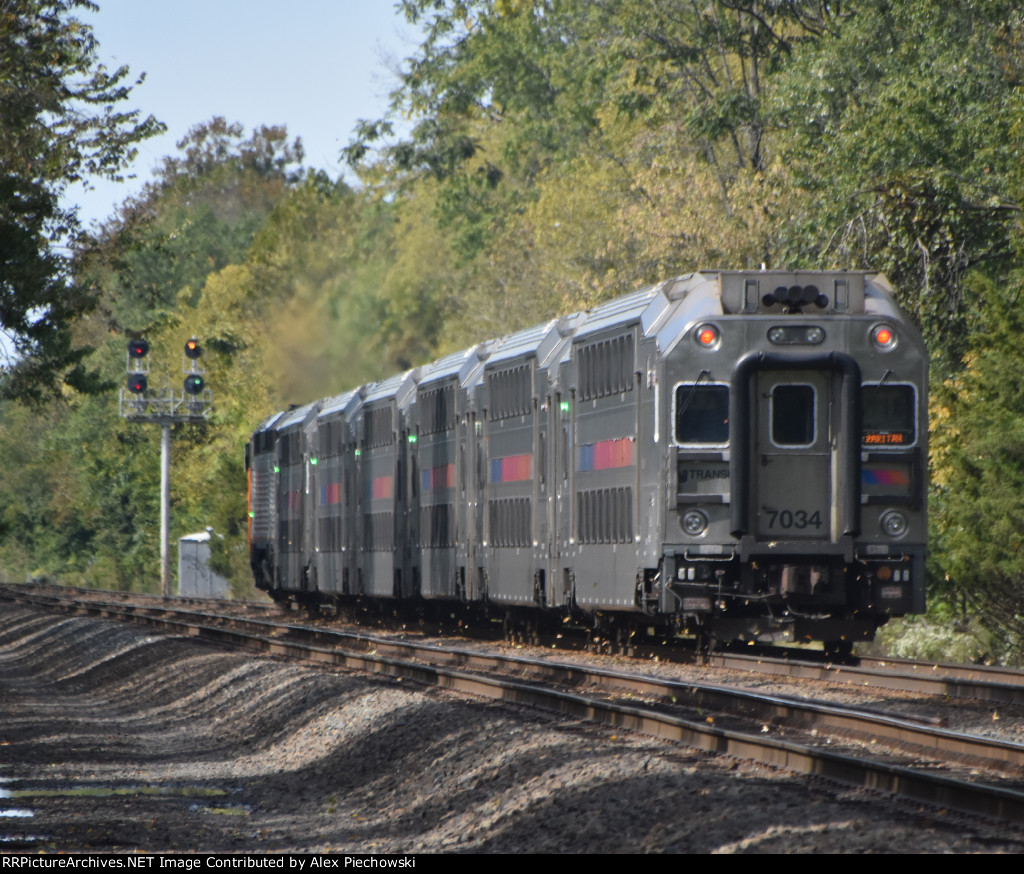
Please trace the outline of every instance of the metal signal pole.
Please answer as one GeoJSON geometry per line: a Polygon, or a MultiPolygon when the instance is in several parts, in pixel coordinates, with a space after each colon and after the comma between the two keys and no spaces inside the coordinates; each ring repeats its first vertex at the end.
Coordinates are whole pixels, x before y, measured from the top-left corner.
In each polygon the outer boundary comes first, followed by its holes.
{"type": "Polygon", "coordinates": [[[196,423],[204,421],[212,410],[212,392],[205,387],[205,370],[201,365],[203,350],[195,337],[185,343],[182,371],[185,375],[182,394],[178,394],[171,388],[155,391],[148,388],[149,358],[149,345],[145,338],[128,343],[127,387],[120,390],[119,414],[130,422],[156,423],[161,425],[161,495],[160,528],[161,594],[166,598],[171,597],[169,539],[171,426],[180,423],[196,423]]]}
{"type": "Polygon", "coordinates": [[[170,597],[169,534],[169,520],[170,506],[169,491],[170,469],[171,422],[162,421],[161,448],[161,493],[160,532],[161,592],[163,597],[170,597]]]}

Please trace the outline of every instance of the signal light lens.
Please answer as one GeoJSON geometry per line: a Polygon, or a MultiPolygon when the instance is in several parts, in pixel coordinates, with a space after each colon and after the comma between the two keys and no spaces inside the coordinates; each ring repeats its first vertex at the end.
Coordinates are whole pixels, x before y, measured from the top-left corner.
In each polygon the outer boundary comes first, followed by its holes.
{"type": "Polygon", "coordinates": [[[135,359],[140,359],[146,357],[149,353],[149,343],[144,339],[130,341],[128,345],[128,353],[130,358],[135,359]]]}
{"type": "Polygon", "coordinates": [[[694,335],[697,343],[700,347],[707,349],[713,349],[720,343],[720,333],[717,327],[710,325],[701,325],[696,330],[694,335]]]}
{"type": "Polygon", "coordinates": [[[871,339],[874,345],[880,349],[887,350],[894,348],[897,340],[895,332],[892,328],[886,325],[878,325],[871,329],[871,339]]]}
{"type": "Polygon", "coordinates": [[[204,380],[200,375],[190,374],[184,379],[184,390],[187,394],[194,395],[198,395],[203,391],[205,384],[204,380]]]}

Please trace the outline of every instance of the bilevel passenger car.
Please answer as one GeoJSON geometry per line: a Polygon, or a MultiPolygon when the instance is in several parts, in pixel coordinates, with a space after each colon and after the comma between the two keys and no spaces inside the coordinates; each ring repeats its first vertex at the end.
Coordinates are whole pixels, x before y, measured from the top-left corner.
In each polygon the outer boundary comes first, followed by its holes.
{"type": "Polygon", "coordinates": [[[257,584],[277,599],[315,606],[353,598],[462,604],[491,611],[531,610],[708,633],[717,639],[819,639],[838,651],[870,637],[889,616],[923,611],[926,526],[927,356],[919,331],[899,312],[884,276],[860,272],[722,272],[685,275],[573,315],[477,345],[417,369],[270,417],[256,430],[246,456],[250,479],[251,558],[257,584]]]}

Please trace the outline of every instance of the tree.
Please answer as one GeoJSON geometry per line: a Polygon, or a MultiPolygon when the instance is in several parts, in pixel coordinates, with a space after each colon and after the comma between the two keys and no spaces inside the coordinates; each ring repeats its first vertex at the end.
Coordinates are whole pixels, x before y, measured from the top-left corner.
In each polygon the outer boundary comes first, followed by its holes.
{"type": "Polygon", "coordinates": [[[286,128],[260,126],[246,139],[242,125],[216,117],[193,127],[177,145],[178,153],[164,157],[153,179],[138,196],[130,198],[104,226],[87,252],[83,252],[76,266],[79,285],[95,290],[108,329],[144,333],[165,322],[176,306],[179,293],[186,287],[198,292],[207,275],[230,264],[241,262],[268,214],[300,178],[303,151],[299,139],[289,142],[286,128]]]}
{"type": "MultiPolygon", "coordinates": [[[[198,335],[209,352],[208,377],[218,399],[215,416],[203,426],[179,426],[174,438],[174,535],[212,525],[228,536],[237,579],[244,567],[245,490],[240,448],[254,424],[271,409],[263,361],[272,345],[266,334],[278,315],[261,285],[247,278],[246,255],[269,214],[291,195],[301,148],[280,128],[260,127],[249,136],[238,126],[215,119],[192,129],[139,196],[131,198],[74,259],[76,288],[90,288],[98,305],[70,325],[76,342],[95,348],[81,362],[109,385],[124,385],[125,339],[144,330],[152,347],[150,387],[181,391],[181,351],[186,338],[198,335]]],[[[153,587],[158,553],[159,429],[127,422],[119,416],[116,391],[89,395],[69,392],[26,408],[0,399],[0,455],[13,461],[0,475],[0,568],[11,574],[43,573],[72,584],[93,583],[126,588],[153,587]]],[[[278,272],[284,277],[307,268],[302,256],[278,272]]],[[[334,250],[333,241],[324,241],[324,250],[334,250]]]]}
{"type": "Polygon", "coordinates": [[[62,202],[70,186],[89,177],[116,179],[135,156],[137,143],[164,129],[151,115],[143,119],[138,110],[120,111],[116,108],[131,95],[127,66],[110,72],[97,59],[98,45],[90,28],[74,16],[76,12],[97,9],[89,0],[5,0],[0,7],[0,247],[0,327],[10,351],[0,381],[0,394],[36,401],[57,391],[62,382],[83,391],[97,386],[96,378],[82,363],[88,350],[73,345],[70,324],[93,304],[92,296],[74,283],[70,273],[70,253],[82,238],[76,208],[62,202]]]}
{"type": "MultiPolygon", "coordinates": [[[[406,205],[423,217],[424,193],[430,198],[431,216],[455,257],[456,281],[435,283],[439,287],[488,289],[471,307],[481,323],[501,323],[503,331],[532,322],[557,308],[577,308],[680,271],[721,263],[749,266],[775,262],[777,214],[785,210],[785,177],[770,151],[771,124],[762,107],[773,77],[805,43],[818,40],[836,26],[834,6],[811,0],[711,2],[680,0],[403,0],[400,7],[425,33],[392,98],[392,117],[364,124],[345,154],[356,161],[377,158],[363,178],[408,195],[406,205]],[[410,122],[403,137],[383,145],[399,117],[410,122]]],[[[444,342],[455,341],[466,322],[461,306],[437,302],[459,318],[444,342]]]]}
{"type": "Polygon", "coordinates": [[[956,610],[961,628],[972,614],[994,635],[989,645],[998,657],[1020,659],[1024,644],[1024,381],[1020,377],[1019,350],[1024,325],[1019,306],[1024,292],[1024,273],[1019,272],[1004,285],[997,285],[974,274],[972,281],[985,286],[974,291],[986,304],[973,318],[980,323],[959,373],[932,387],[931,510],[932,593],[950,610],[956,610]]]}
{"type": "Polygon", "coordinates": [[[795,184],[806,192],[804,211],[791,219],[784,255],[795,266],[868,266],[884,271],[902,292],[901,304],[916,317],[946,372],[956,368],[968,337],[966,279],[973,268],[996,274],[1007,269],[1015,254],[1012,239],[1021,205],[1007,193],[1019,166],[1020,87],[1024,77],[1019,53],[1024,31],[1018,4],[1003,0],[977,2],[860,0],[848,5],[828,37],[806,45],[775,80],[770,110],[778,128],[777,149],[792,172],[795,184]]]}

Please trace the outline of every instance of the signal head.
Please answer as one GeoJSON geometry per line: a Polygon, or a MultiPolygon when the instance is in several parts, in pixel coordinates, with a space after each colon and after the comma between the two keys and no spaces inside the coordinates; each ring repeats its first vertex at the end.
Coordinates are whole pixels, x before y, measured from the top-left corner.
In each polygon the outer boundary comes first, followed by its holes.
{"type": "Polygon", "coordinates": [[[193,337],[186,342],[184,349],[184,353],[186,357],[192,360],[197,360],[202,356],[203,350],[197,339],[193,337]]]}
{"type": "Polygon", "coordinates": [[[184,381],[184,391],[190,395],[198,395],[203,391],[205,384],[203,377],[195,374],[189,374],[184,381]]]}
{"type": "Polygon", "coordinates": [[[145,375],[139,373],[129,374],[128,383],[128,388],[132,393],[139,394],[144,393],[148,387],[148,381],[145,375]]]}
{"type": "Polygon", "coordinates": [[[147,356],[150,348],[148,343],[145,339],[129,340],[128,347],[128,354],[131,359],[141,359],[147,356]]]}

